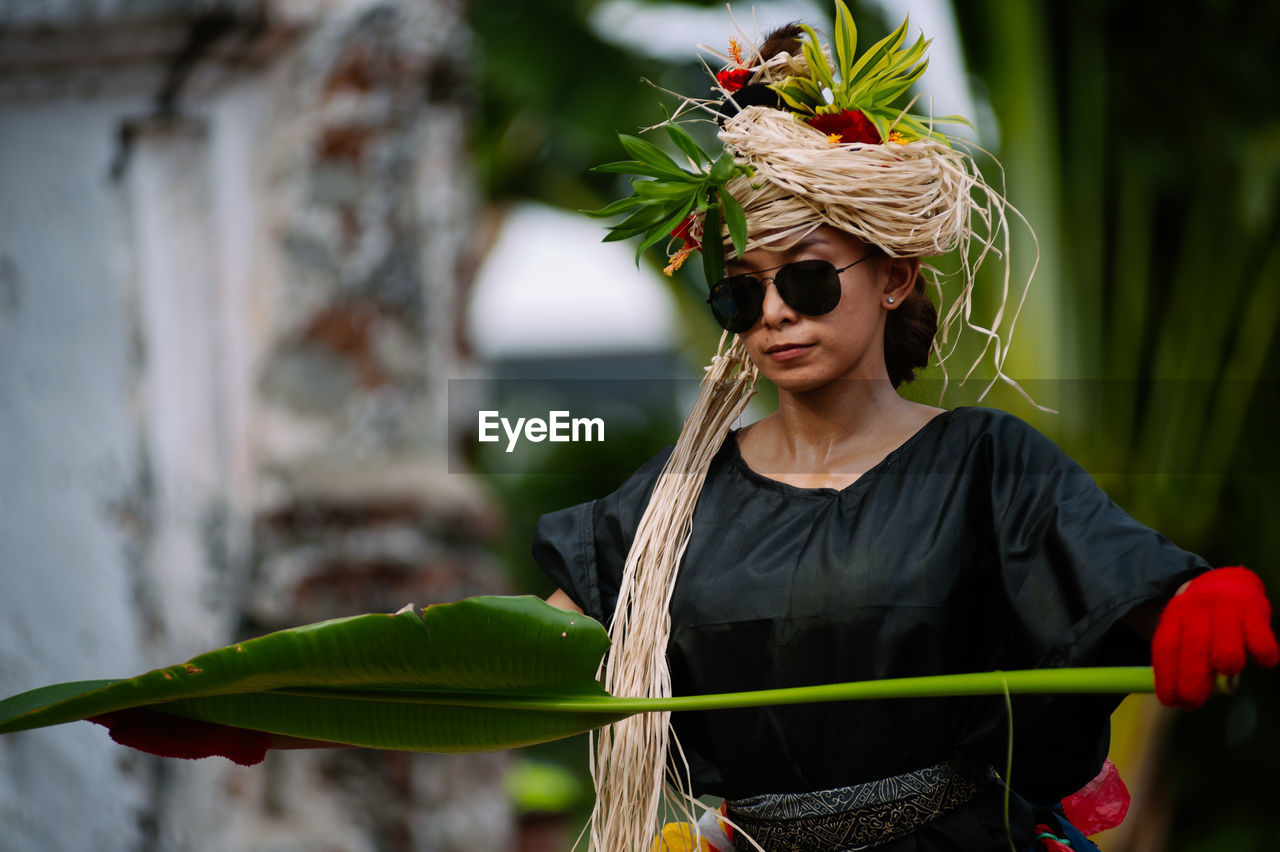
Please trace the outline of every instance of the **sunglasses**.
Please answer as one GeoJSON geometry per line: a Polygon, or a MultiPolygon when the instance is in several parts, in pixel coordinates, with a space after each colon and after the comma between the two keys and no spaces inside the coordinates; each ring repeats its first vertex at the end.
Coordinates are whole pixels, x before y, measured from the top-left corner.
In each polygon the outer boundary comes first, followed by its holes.
{"type": "Polygon", "coordinates": [[[763,272],[775,271],[773,275],[761,278],[754,275],[741,274],[725,277],[712,287],[708,302],[718,323],[729,332],[739,333],[750,329],[762,316],[766,282],[772,280],[782,301],[800,314],[815,316],[826,314],[838,305],[841,294],[840,274],[869,258],[870,254],[838,270],[828,261],[815,259],[792,262],[763,272]]]}

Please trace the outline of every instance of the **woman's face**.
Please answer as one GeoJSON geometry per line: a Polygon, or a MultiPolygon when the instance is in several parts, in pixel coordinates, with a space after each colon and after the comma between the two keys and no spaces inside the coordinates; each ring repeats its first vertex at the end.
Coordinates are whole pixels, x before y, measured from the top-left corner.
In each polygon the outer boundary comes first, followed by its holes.
{"type": "Polygon", "coordinates": [[[882,348],[886,311],[894,308],[908,294],[916,269],[912,261],[895,261],[879,254],[840,273],[841,296],[833,311],[815,317],[799,313],[780,297],[771,278],[780,264],[813,259],[829,261],[837,270],[853,264],[875,251],[859,240],[830,226],[821,226],[784,251],[757,248],[727,263],[727,274],[751,274],[766,281],[761,319],[739,335],[760,373],[784,391],[801,392],[817,389],[839,380],[888,380],[882,348]]]}

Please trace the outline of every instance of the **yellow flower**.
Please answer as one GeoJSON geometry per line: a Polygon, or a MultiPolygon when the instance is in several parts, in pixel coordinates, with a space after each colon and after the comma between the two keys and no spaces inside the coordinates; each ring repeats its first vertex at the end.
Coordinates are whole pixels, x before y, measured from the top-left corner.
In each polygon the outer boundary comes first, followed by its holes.
{"type": "Polygon", "coordinates": [[[842,134],[838,133],[831,133],[827,135],[827,141],[833,145],[840,144],[843,142],[843,138],[842,134]]]}
{"type": "Polygon", "coordinates": [[[889,133],[888,139],[888,143],[892,143],[900,145],[904,145],[908,143],[907,139],[901,132],[894,130],[889,133]]]}
{"type": "Polygon", "coordinates": [[[690,823],[667,823],[663,828],[659,836],[654,839],[650,852],[712,852],[711,846],[705,839],[697,838],[690,823]]]}
{"type": "Polygon", "coordinates": [[[738,66],[743,66],[743,57],[741,44],[737,38],[730,38],[729,45],[729,53],[731,57],[738,66]]]}
{"type": "Polygon", "coordinates": [[[682,266],[694,249],[687,245],[670,258],[670,263],[664,268],[663,272],[669,277],[682,266]]]}

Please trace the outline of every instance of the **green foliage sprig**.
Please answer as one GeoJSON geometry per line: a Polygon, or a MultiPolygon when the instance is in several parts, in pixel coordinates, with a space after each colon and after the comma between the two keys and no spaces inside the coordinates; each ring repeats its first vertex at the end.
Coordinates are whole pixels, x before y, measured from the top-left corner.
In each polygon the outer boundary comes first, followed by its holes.
{"type": "MultiPolygon", "coordinates": [[[[932,41],[921,36],[908,47],[904,47],[910,18],[857,59],[857,31],[851,12],[843,0],[836,0],[835,47],[837,79],[833,74],[817,35],[810,26],[801,25],[806,37],[801,49],[809,69],[809,76],[793,76],[771,86],[794,111],[813,116],[835,114],[855,110],[860,111],[873,123],[882,138],[887,138],[892,129],[909,138],[931,138],[950,145],[949,139],[920,117],[907,113],[894,104],[921,77],[928,65],[925,54],[932,41]]],[[[968,123],[960,116],[944,116],[933,121],[968,123]]]]}
{"type": "Polygon", "coordinates": [[[632,194],[597,210],[581,212],[594,217],[604,218],[627,213],[627,218],[609,228],[605,241],[616,241],[642,236],[636,252],[637,264],[644,251],[663,240],[678,236],[684,240],[687,248],[698,248],[688,231],[687,220],[692,216],[703,220],[702,248],[705,273],[709,287],[722,277],[724,262],[723,244],[719,236],[722,221],[727,225],[733,246],[740,255],[745,251],[747,225],[744,212],[736,200],[724,190],[725,184],[736,176],[749,173],[748,168],[735,162],[727,150],[712,158],[684,129],[669,122],[664,128],[673,144],[688,158],[691,168],[684,168],[656,145],[634,136],[619,133],[619,141],[632,159],[597,166],[593,171],[635,175],[632,194]],[[673,234],[682,224],[686,226],[683,234],[673,234]]]}

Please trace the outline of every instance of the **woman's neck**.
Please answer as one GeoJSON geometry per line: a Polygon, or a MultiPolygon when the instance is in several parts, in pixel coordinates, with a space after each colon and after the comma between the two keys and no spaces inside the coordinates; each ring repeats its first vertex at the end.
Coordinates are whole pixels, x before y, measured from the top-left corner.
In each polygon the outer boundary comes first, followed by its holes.
{"type": "Polygon", "coordinates": [[[801,487],[844,488],[906,441],[942,410],[904,400],[887,380],[846,380],[809,392],[779,391],[779,408],[775,412],[739,434],[739,448],[746,464],[761,474],[801,487]]]}
{"type": "Polygon", "coordinates": [[[785,443],[798,449],[805,447],[815,450],[845,443],[876,430],[897,412],[912,404],[900,397],[886,376],[881,379],[850,378],[829,383],[816,390],[799,392],[779,389],[779,407],[773,416],[777,421],[778,435],[785,443]]]}

